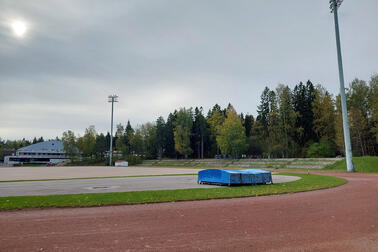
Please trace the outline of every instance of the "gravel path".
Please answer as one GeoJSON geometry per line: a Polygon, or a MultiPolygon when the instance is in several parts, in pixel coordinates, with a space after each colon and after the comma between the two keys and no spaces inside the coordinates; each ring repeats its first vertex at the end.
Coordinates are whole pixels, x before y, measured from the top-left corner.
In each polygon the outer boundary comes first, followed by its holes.
{"type": "Polygon", "coordinates": [[[158,251],[191,251],[195,250],[218,251],[378,251],[378,175],[333,173],[335,176],[347,178],[350,182],[340,187],[324,190],[283,195],[243,198],[150,204],[100,207],[33,210],[0,212],[0,251],[158,251]]]}
{"type": "MultiPolygon", "coordinates": [[[[217,186],[211,185],[201,185],[197,184],[197,175],[182,175],[178,176],[163,176],[141,177],[93,179],[58,180],[54,181],[41,181],[19,182],[8,182],[0,183],[0,197],[9,196],[36,195],[72,194],[83,193],[121,192],[132,191],[159,190],[185,189],[192,188],[211,188],[217,186]]],[[[276,183],[289,182],[299,179],[301,177],[277,175],[273,175],[273,182],[276,183]]]]}

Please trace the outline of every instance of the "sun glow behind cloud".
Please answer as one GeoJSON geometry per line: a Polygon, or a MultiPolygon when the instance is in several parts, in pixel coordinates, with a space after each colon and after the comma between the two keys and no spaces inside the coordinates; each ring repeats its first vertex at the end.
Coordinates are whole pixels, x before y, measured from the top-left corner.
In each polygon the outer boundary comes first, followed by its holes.
{"type": "Polygon", "coordinates": [[[12,24],[10,25],[13,33],[16,37],[23,38],[26,33],[28,28],[26,23],[22,21],[18,20],[16,20],[10,23],[12,24]]]}

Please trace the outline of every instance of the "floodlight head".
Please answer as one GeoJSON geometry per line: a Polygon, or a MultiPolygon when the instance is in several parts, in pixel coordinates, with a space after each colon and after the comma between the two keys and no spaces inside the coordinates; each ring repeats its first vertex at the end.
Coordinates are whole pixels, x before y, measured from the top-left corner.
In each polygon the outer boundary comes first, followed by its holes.
{"type": "Polygon", "coordinates": [[[116,95],[109,95],[108,98],[108,102],[118,102],[118,96],[116,95]]]}
{"type": "Polygon", "coordinates": [[[335,10],[335,7],[338,8],[340,7],[343,1],[344,0],[331,0],[329,1],[330,5],[331,12],[332,14],[335,10]]]}

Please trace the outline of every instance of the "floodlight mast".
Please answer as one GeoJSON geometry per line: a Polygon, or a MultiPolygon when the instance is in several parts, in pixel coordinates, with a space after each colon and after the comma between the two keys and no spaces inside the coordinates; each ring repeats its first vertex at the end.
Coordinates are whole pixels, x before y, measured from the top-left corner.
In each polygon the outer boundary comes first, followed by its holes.
{"type": "Polygon", "coordinates": [[[108,98],[108,102],[110,102],[112,103],[111,116],[111,130],[110,139],[109,156],[109,166],[112,166],[112,162],[113,148],[113,116],[114,102],[118,102],[118,96],[116,95],[109,95],[108,98]]]}
{"type": "Polygon", "coordinates": [[[340,92],[342,109],[343,127],[344,134],[345,150],[347,169],[348,172],[355,172],[355,170],[352,159],[352,155],[350,138],[350,134],[348,122],[347,108],[345,90],[344,79],[342,59],[340,41],[339,27],[338,20],[338,11],[337,11],[341,4],[342,4],[343,0],[330,0],[330,7],[331,11],[334,15],[335,30],[338,61],[339,74],[340,86],[340,92]]]}

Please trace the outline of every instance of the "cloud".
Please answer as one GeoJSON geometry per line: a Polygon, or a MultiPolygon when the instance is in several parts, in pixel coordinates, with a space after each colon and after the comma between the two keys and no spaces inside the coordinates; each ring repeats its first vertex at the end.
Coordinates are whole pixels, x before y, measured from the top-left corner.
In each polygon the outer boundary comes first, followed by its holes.
{"type": "MultiPolygon", "coordinates": [[[[333,93],[338,93],[338,80],[333,21],[327,2],[294,0],[286,1],[263,0],[230,2],[225,0],[217,1],[173,1],[163,0],[103,1],[97,0],[75,1],[20,1],[2,0],[0,20],[0,137],[13,139],[25,137],[29,138],[42,135],[46,138],[58,136],[68,128],[82,133],[87,126],[93,124],[103,133],[109,128],[110,106],[107,102],[107,95],[115,93],[120,96],[120,102],[116,105],[115,120],[124,124],[129,118],[134,125],[156,120],[159,115],[166,116],[178,107],[202,106],[207,110],[217,103],[225,107],[230,101],[239,112],[255,114],[261,92],[266,85],[273,90],[280,82],[292,87],[300,81],[310,79],[315,83],[320,83],[333,93]],[[21,19],[28,23],[28,31],[24,39],[16,39],[9,30],[9,22],[14,19],[21,19]]],[[[367,79],[378,70],[378,49],[375,45],[378,38],[376,26],[378,18],[375,12],[378,7],[378,1],[367,0],[362,3],[345,1],[340,10],[340,21],[346,82],[356,77],[367,79]]]]}

